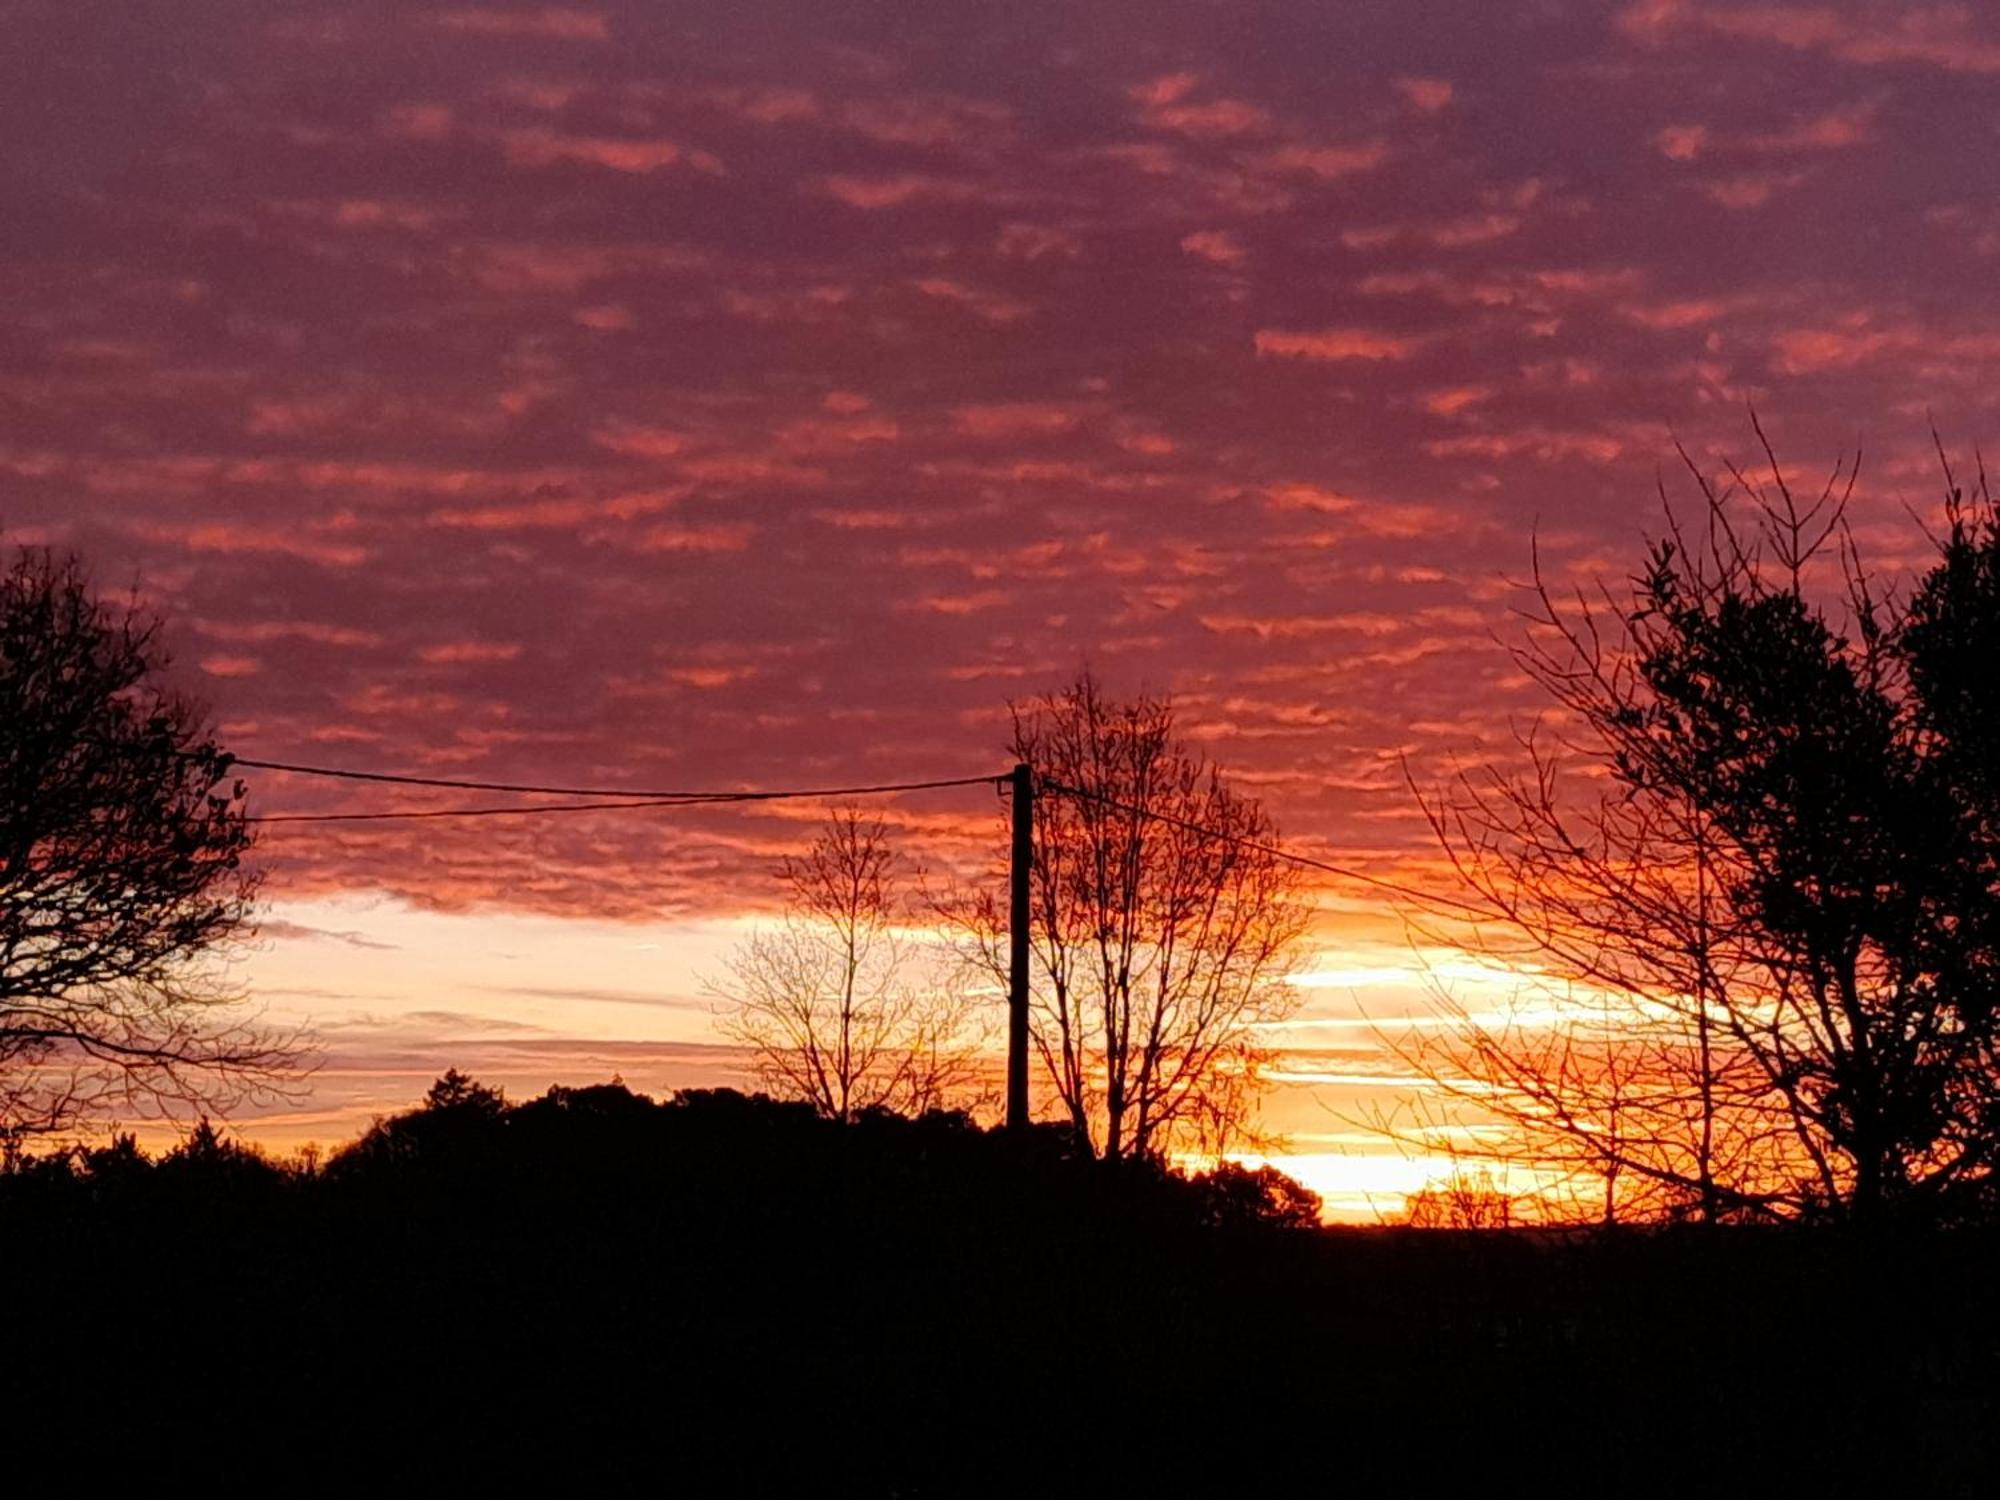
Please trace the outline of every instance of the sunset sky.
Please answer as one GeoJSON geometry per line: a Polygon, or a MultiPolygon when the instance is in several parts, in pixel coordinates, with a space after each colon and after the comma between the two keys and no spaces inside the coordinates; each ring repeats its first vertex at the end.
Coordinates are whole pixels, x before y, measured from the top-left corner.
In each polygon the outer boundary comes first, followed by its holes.
{"type": "MultiPolygon", "coordinates": [[[[1502,650],[1533,538],[1553,578],[1619,578],[1638,558],[1681,441],[1707,468],[1752,446],[1745,404],[1811,480],[1860,446],[1859,539],[1891,571],[1918,558],[1939,485],[1928,426],[1965,451],[2000,430],[2000,17],[1970,4],[1328,0],[884,4],[794,0],[525,7],[201,0],[114,8],[7,3],[0,61],[0,517],[12,539],[76,547],[105,586],[133,583],[169,620],[178,680],[212,703],[226,744],[242,755],[430,775],[644,787],[839,784],[1004,772],[1006,705],[1092,665],[1113,691],[1171,690],[1191,735],[1264,801],[1294,848],[1397,881],[1440,878],[1406,785],[1497,754],[1536,701],[1502,650]]],[[[819,812],[807,806],[506,822],[273,827],[264,838],[266,934],[240,978],[281,1019],[311,1019],[326,1049],[313,1097],[244,1129],[275,1144],[339,1140],[452,1064],[522,1093],[613,1074],[642,1089],[742,1081],[700,985],[776,894],[770,868],[819,812]]],[[[1293,1167],[1354,1214],[1425,1180],[1350,1118],[1399,1088],[1361,1018],[1421,1010],[1420,957],[1372,888],[1328,880],[1274,1120],[1292,1133],[1293,1167]]],[[[922,860],[971,869],[1001,847],[1003,806],[979,788],[883,804],[922,860]]],[[[453,804],[258,775],[255,812],[453,804]]]]}

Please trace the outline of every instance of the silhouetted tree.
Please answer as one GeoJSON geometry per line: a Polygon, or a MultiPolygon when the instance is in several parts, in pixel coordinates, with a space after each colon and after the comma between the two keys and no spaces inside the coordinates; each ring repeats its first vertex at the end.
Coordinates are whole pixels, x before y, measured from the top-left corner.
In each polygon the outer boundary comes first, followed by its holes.
{"type": "Polygon", "coordinates": [[[500,1089],[485,1085],[454,1068],[450,1068],[427,1089],[422,1108],[432,1114],[452,1112],[479,1119],[497,1118],[506,1108],[505,1093],[500,1089]]]}
{"type": "Polygon", "coordinates": [[[1267,1164],[1253,1169],[1225,1159],[1209,1170],[1189,1179],[1200,1198],[1203,1220],[1212,1227],[1310,1229],[1320,1225],[1323,1206],[1321,1198],[1294,1178],[1267,1164]]]}
{"type": "Polygon", "coordinates": [[[1411,1228],[1478,1229],[1509,1228],[1515,1221],[1515,1197],[1504,1190],[1489,1168],[1477,1167],[1469,1169],[1455,1169],[1448,1177],[1430,1183],[1405,1199],[1404,1222],[1411,1228]]]}
{"type": "Polygon", "coordinates": [[[327,1173],[337,1180],[414,1164],[437,1174],[467,1170],[492,1154],[509,1112],[505,1093],[451,1067],[431,1084],[420,1107],[391,1117],[377,1117],[360,1137],[336,1151],[327,1163],[327,1173]]]}
{"type": "Polygon", "coordinates": [[[254,882],[243,863],[251,843],[240,783],[229,778],[229,757],[212,741],[198,706],[164,687],[158,622],[133,607],[116,607],[96,597],[76,560],[23,548],[0,580],[0,991],[0,1134],[50,1131],[113,1108],[144,1113],[211,1111],[283,1081],[296,1051],[249,1024],[212,960],[249,929],[254,882]]]}
{"type": "MultiPolygon", "coordinates": [[[[1079,1138],[1104,1158],[1157,1157],[1181,1148],[1212,1157],[1251,1133],[1265,1056],[1256,1027],[1289,1014],[1297,1002],[1286,978],[1306,920],[1294,868],[1269,851],[1277,830],[1258,804],[1232,790],[1218,768],[1178,739],[1171,701],[1149,696],[1116,703],[1087,672],[1068,687],[1013,711],[1012,751],[1034,768],[1038,783],[1032,877],[1032,1038],[1059,1104],[1079,1138]]],[[[990,973],[1005,980],[1006,910],[990,892],[957,902],[953,912],[990,973]]]]}
{"type": "Polygon", "coordinates": [[[1558,1008],[1570,990],[1626,1002],[1595,1056],[1578,1060],[1558,1028],[1540,1040],[1479,1023],[1412,1048],[1433,1076],[1512,1125],[1534,1153],[1640,1179],[1665,1193],[1668,1211],[1715,1216],[1952,1215],[1986,1190],[2000,1152],[1994,1058],[2000,917],[1992,775],[2000,750],[1986,679],[2000,655],[1999,541],[1990,496],[1951,494],[1942,556],[1901,611],[1878,597],[1843,520],[1851,476],[1840,469],[1815,498],[1796,497],[1773,459],[1768,482],[1739,473],[1726,491],[1697,476],[1705,513],[1694,530],[1673,517],[1627,594],[1563,597],[1537,572],[1538,613],[1517,659],[1562,710],[1562,739],[1527,741],[1528,772],[1467,777],[1429,808],[1438,837],[1496,922],[1469,940],[1506,963],[1529,959],[1558,1008]],[[1582,767],[1610,790],[1579,797],[1568,774],[1582,767]],[[1622,1080],[1621,1119],[1610,1128],[1608,1083],[1622,1080]]]}
{"type": "Polygon", "coordinates": [[[910,1114],[979,1102],[983,1092],[979,1017],[952,968],[921,952],[902,926],[907,918],[899,861],[885,825],[850,809],[836,812],[803,856],[785,859],[780,869],[790,897],[780,922],[755,933],[728,959],[726,975],[712,983],[719,1031],[748,1048],[759,1081],[780,1098],[804,1100],[826,1118],[848,1121],[875,1107],[910,1114]]]}

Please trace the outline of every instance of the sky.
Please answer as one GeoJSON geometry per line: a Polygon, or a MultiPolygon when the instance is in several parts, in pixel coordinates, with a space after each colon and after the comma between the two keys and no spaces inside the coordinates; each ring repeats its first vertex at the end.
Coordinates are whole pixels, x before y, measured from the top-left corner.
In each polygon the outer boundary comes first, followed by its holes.
{"type": "MultiPolygon", "coordinates": [[[[1967,4],[1280,0],[894,5],[841,0],[509,6],[192,1],[156,8],[1,2],[0,518],[13,540],[69,546],[166,617],[178,681],[204,698],[239,755],[433,775],[640,787],[849,784],[1004,772],[1007,706],[1091,666],[1113,691],[1171,691],[1187,728],[1304,852],[1398,881],[1442,879],[1409,788],[1506,754],[1538,702],[1505,651],[1532,558],[1561,586],[1626,576],[1683,473],[1754,452],[1748,409],[1810,482],[1859,448],[1858,538],[1890,573],[1919,563],[1940,487],[1930,428],[1962,452],[1992,435],[2000,385],[2000,17],[1967,4]]],[[[810,835],[813,807],[483,823],[272,827],[264,837],[266,933],[239,978],[278,1018],[312,1021],[326,1049],[312,1095],[245,1128],[275,1142],[340,1139],[453,1064],[525,1092],[617,1074],[646,1089],[741,1080],[713,1030],[703,980],[776,898],[772,860],[810,835]]],[[[1293,1135],[1286,1161],[1357,1215],[1425,1180],[1355,1122],[1400,1083],[1359,1018],[1421,1009],[1424,959],[1372,887],[1327,881],[1275,1120],[1293,1135]]],[[[1000,844],[1001,805],[975,789],[908,798],[887,809],[915,859],[977,869],[1000,844]]],[[[261,775],[257,812],[440,804],[261,775]]]]}

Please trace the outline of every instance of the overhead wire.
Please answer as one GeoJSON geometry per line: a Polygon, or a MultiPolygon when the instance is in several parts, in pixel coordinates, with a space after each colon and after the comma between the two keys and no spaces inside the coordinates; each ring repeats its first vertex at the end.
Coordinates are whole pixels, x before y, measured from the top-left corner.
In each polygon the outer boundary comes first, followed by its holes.
{"type": "Polygon", "coordinates": [[[1211,838],[1219,839],[1299,865],[1393,892],[1405,898],[1458,911],[1476,918],[1489,918],[1494,914],[1456,898],[1429,893],[1409,885],[1291,851],[1283,847],[1214,828],[1153,809],[1149,809],[1099,793],[1053,781],[1037,779],[1037,790],[1093,801],[1137,817],[1163,823],[1211,838]]]}
{"type": "Polygon", "coordinates": [[[683,798],[585,802],[504,807],[490,807],[335,813],[297,813],[248,816],[244,821],[255,824],[340,823],[430,819],[464,819],[708,805],[718,799],[683,798]]]}
{"type": "Polygon", "coordinates": [[[630,800],[657,803],[751,801],[870,795],[988,784],[1007,779],[1003,774],[845,787],[766,790],[685,790],[632,789],[598,786],[560,786],[421,776],[357,770],[229,756],[223,769],[242,767],[318,778],[439,789],[630,800]]]}
{"type": "MultiPolygon", "coordinates": [[[[585,801],[523,806],[256,815],[245,821],[258,824],[351,823],[532,816],[882,795],[980,785],[1006,787],[1012,779],[1007,773],[838,787],[729,790],[659,790],[564,786],[408,775],[230,756],[228,766],[325,779],[421,788],[589,798],[585,801]]],[[[1493,915],[1473,904],[1169,814],[1050,779],[1036,778],[1037,791],[1092,801],[1131,815],[1230,843],[1347,880],[1371,886],[1414,901],[1482,918],[1493,915]]]]}

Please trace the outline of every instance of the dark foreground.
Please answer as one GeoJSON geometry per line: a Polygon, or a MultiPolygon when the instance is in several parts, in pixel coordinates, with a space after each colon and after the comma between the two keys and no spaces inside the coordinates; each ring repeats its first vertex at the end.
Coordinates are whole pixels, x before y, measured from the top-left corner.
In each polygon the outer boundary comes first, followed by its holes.
{"type": "Polygon", "coordinates": [[[1292,1206],[1242,1179],[1207,1188],[1070,1161],[1052,1138],[1019,1145],[945,1119],[828,1127],[788,1108],[720,1093],[655,1105],[608,1087],[499,1110],[477,1096],[390,1122],[313,1174],[285,1173],[219,1145],[154,1166],[121,1154],[0,1177],[0,1423],[16,1478],[45,1456],[88,1493],[115,1468],[143,1472],[151,1492],[468,1490],[927,1495],[1268,1493],[1991,1494],[2000,1388],[1994,1240],[1980,1235],[1870,1243],[1831,1234],[1675,1233],[1555,1243],[1516,1235],[1283,1229],[1292,1206]]]}

